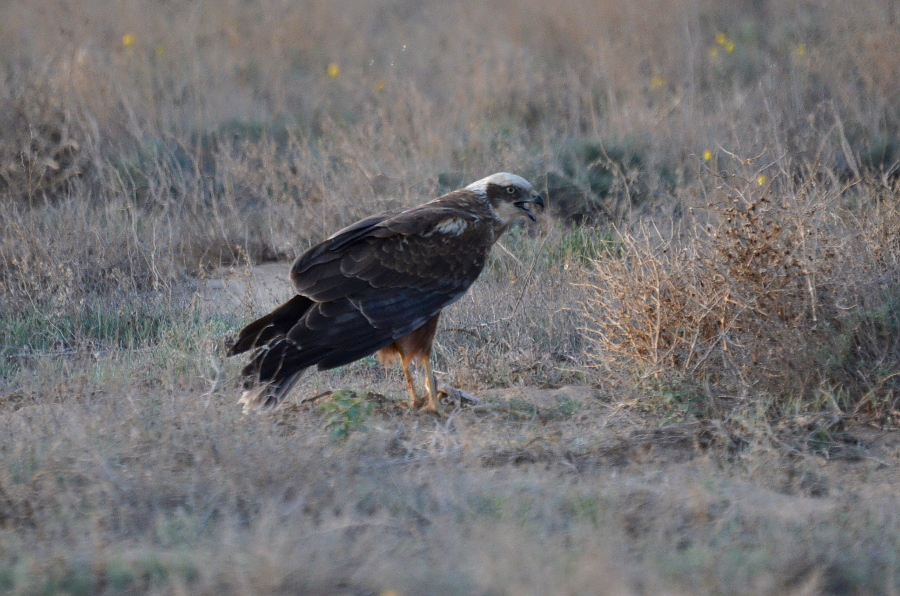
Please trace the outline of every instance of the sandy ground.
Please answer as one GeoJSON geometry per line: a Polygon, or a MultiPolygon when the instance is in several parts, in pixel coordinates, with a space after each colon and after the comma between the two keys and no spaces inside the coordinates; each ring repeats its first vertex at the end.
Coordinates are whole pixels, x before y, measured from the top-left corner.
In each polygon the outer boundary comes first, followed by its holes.
{"type": "Polygon", "coordinates": [[[232,313],[244,316],[260,316],[290,298],[294,294],[289,279],[290,264],[284,263],[267,263],[258,266],[238,268],[232,267],[219,269],[200,284],[201,307],[208,313],[232,313]]]}

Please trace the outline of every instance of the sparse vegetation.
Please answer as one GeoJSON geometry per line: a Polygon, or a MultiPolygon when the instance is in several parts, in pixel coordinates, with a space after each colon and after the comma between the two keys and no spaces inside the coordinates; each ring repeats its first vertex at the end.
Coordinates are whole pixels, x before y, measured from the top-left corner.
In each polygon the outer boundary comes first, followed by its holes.
{"type": "Polygon", "coordinates": [[[896,275],[868,245],[873,237],[885,236],[883,215],[842,205],[848,194],[867,203],[880,192],[875,182],[830,192],[813,183],[758,183],[756,175],[738,177],[739,186],[725,181],[718,186],[707,209],[690,214],[679,231],[644,227],[626,237],[625,257],[618,259],[595,259],[594,290],[586,302],[596,365],[681,392],[685,389],[719,402],[706,408],[706,415],[720,416],[736,407],[764,408],[775,418],[811,410],[851,411],[885,415],[896,408],[896,386],[889,377],[899,364],[894,336],[896,275]]]}
{"type": "Polygon", "coordinates": [[[695,593],[878,594],[900,590],[897,427],[900,420],[900,35],[897,0],[797,2],[461,2],[179,2],[59,3],[37,0],[0,7],[0,290],[0,592],[13,594],[226,593],[695,593]],[[439,419],[406,412],[403,376],[370,360],[303,378],[291,405],[272,417],[241,418],[237,405],[239,362],[222,358],[221,340],[286,293],[286,263],[310,245],[365,214],[414,204],[501,169],[520,173],[545,191],[551,207],[538,224],[510,231],[469,295],[445,313],[434,349],[439,380],[482,397],[482,403],[439,419]]]}

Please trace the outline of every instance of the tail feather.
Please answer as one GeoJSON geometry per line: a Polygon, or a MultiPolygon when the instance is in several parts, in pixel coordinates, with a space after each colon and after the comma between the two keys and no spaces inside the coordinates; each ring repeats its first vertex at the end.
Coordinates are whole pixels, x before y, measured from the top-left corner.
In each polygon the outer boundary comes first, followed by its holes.
{"type": "Polygon", "coordinates": [[[328,353],[329,349],[311,347],[303,348],[286,338],[274,340],[270,345],[257,349],[251,360],[242,371],[242,375],[248,384],[270,383],[279,381],[318,362],[322,357],[328,353]]]}
{"type": "Polygon", "coordinates": [[[306,366],[298,366],[284,360],[286,356],[297,351],[296,347],[285,341],[285,337],[299,322],[313,304],[312,300],[304,296],[297,295],[265,316],[251,323],[241,330],[236,340],[228,346],[228,355],[235,355],[251,350],[255,351],[250,362],[242,371],[245,389],[239,401],[245,412],[273,407],[281,402],[299,378],[306,366]]]}
{"type": "Polygon", "coordinates": [[[278,338],[287,334],[304,315],[314,303],[311,299],[301,295],[297,295],[265,316],[251,323],[241,330],[237,338],[229,347],[229,355],[236,355],[265,345],[278,338]]]}
{"type": "Polygon", "coordinates": [[[242,372],[245,391],[240,399],[245,411],[271,407],[281,402],[305,370],[314,365],[323,370],[343,365],[373,353],[395,341],[395,329],[375,325],[358,304],[346,298],[322,303],[301,295],[297,295],[267,315],[247,325],[229,347],[229,355],[251,351],[251,359],[242,372]]]}
{"type": "Polygon", "coordinates": [[[238,401],[242,406],[243,413],[247,414],[254,411],[262,411],[273,407],[279,404],[299,379],[303,371],[299,371],[293,375],[271,383],[267,383],[244,391],[238,401]]]}

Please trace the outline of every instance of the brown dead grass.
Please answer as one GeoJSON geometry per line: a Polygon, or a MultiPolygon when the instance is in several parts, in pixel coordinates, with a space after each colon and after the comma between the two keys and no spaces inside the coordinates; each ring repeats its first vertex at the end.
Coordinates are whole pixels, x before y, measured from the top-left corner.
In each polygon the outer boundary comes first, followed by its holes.
{"type": "MultiPolygon", "coordinates": [[[[205,394],[193,370],[105,379],[97,374],[105,364],[69,363],[87,376],[51,384],[47,369],[3,403],[0,427],[6,465],[0,478],[0,538],[6,553],[3,581],[17,594],[41,590],[92,593],[189,591],[193,593],[359,593],[585,593],[629,594],[650,592],[837,593],[849,587],[877,594],[890,585],[897,521],[893,508],[898,452],[896,437],[858,427],[841,429],[842,441],[817,441],[816,429],[762,437],[749,428],[736,432],[713,422],[660,427],[588,387],[565,387],[555,391],[509,389],[479,392],[485,404],[441,419],[410,413],[393,405],[403,394],[400,379],[384,379],[360,364],[326,380],[335,386],[370,388],[388,395],[369,397],[377,405],[365,426],[340,444],[329,440],[318,401],[285,408],[275,416],[242,418],[234,402],[234,381],[205,394]]],[[[299,396],[311,395],[319,381],[310,375],[298,390],[299,396]]]]}
{"type": "Polygon", "coordinates": [[[716,189],[707,208],[686,219],[680,229],[661,230],[645,225],[621,237],[625,258],[594,260],[595,272],[586,306],[595,348],[594,363],[615,375],[642,379],[673,407],[691,410],[693,414],[721,416],[740,409],[767,410],[776,417],[808,408],[891,416],[896,407],[896,385],[892,362],[897,362],[895,272],[889,263],[897,258],[894,247],[885,244],[899,207],[895,197],[880,205],[884,189],[877,181],[823,192],[821,182],[765,182],[755,175],[739,177],[739,185],[726,181],[716,189]]]}
{"type": "Polygon", "coordinates": [[[0,317],[0,592],[31,593],[512,593],[892,593],[898,591],[897,444],[891,431],[898,423],[898,181],[900,84],[895,2],[553,2],[207,2],[36,2],[4,4],[0,14],[0,317]],[[486,403],[439,420],[398,410],[403,378],[367,359],[338,371],[306,375],[288,407],[273,418],[240,419],[234,406],[240,362],[222,359],[221,339],[289,291],[283,274],[290,259],[343,225],[379,210],[412,205],[500,169],[519,172],[548,193],[551,209],[540,225],[511,231],[470,294],[444,315],[435,350],[439,380],[484,397],[486,403]],[[372,413],[340,443],[328,438],[341,419],[302,399],[329,391],[372,402],[372,413]]]}

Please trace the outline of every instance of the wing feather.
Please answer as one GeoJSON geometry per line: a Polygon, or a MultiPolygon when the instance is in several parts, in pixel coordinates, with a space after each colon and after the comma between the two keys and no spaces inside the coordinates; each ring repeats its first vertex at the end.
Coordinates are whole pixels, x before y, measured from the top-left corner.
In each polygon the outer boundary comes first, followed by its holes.
{"type": "Polygon", "coordinates": [[[263,346],[278,337],[284,336],[306,312],[314,303],[305,296],[297,295],[267,315],[255,321],[243,329],[236,340],[228,347],[230,355],[235,355],[259,346],[263,346]]]}

